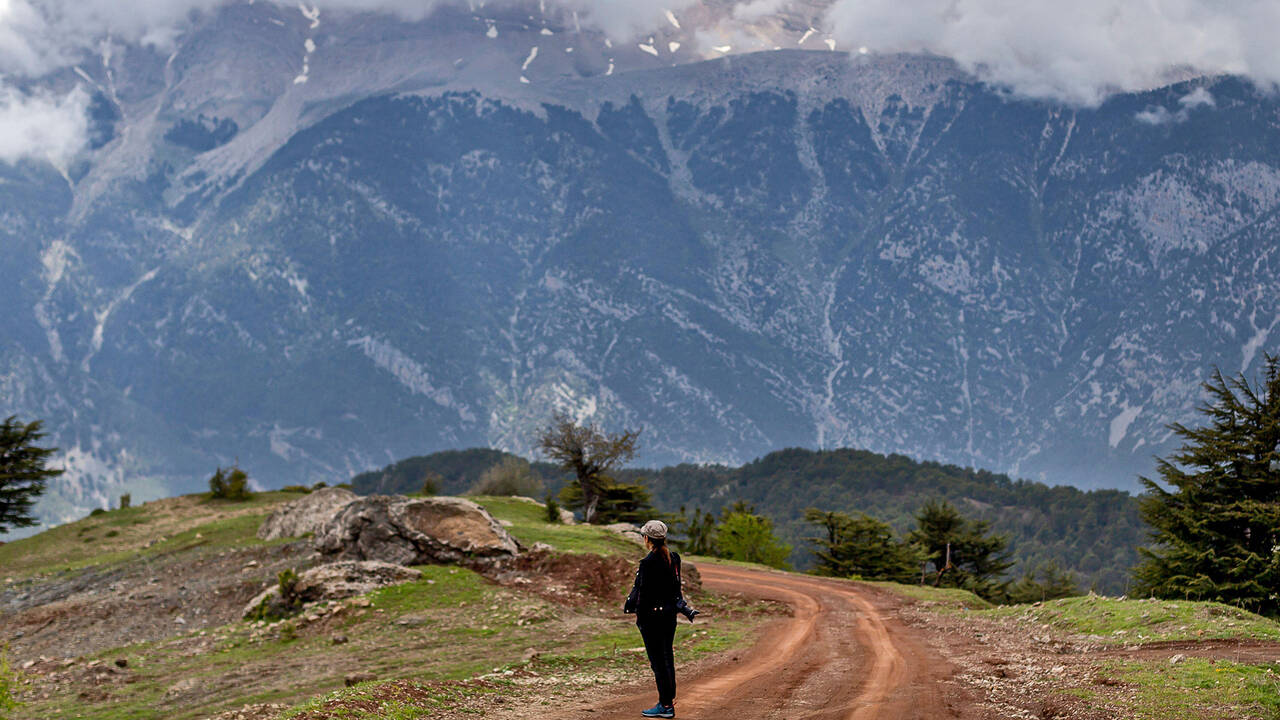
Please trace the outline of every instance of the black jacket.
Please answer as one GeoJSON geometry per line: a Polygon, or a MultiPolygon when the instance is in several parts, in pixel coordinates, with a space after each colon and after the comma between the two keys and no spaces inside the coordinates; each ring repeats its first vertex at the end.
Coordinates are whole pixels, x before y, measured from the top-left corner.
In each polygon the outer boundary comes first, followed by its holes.
{"type": "Polygon", "coordinates": [[[631,613],[649,614],[658,611],[676,613],[677,603],[683,599],[681,583],[681,561],[678,553],[671,552],[671,563],[669,567],[661,553],[655,551],[650,553],[640,562],[634,585],[624,605],[624,612],[631,613]]]}

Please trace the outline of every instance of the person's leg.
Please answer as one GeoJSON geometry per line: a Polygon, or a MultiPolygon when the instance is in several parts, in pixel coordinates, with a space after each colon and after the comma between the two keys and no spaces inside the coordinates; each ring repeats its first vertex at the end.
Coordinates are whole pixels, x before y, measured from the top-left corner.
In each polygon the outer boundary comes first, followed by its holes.
{"type": "Polygon", "coordinates": [[[668,675],[666,668],[665,651],[662,644],[664,634],[661,630],[661,622],[656,620],[637,621],[651,668],[654,674],[659,696],[659,703],[664,705],[663,698],[668,675]]]}
{"type": "Polygon", "coordinates": [[[661,627],[662,631],[661,645],[662,649],[662,664],[665,675],[664,682],[660,684],[660,701],[664,706],[673,707],[676,694],[676,679],[674,663],[674,652],[673,647],[676,628],[676,619],[674,615],[669,619],[663,618],[661,627]]]}

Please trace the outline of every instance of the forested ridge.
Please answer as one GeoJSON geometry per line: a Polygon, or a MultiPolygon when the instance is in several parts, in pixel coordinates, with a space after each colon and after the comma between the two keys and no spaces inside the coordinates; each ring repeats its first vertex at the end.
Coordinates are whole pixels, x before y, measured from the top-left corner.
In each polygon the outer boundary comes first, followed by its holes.
{"type": "MultiPolygon", "coordinates": [[[[1138,558],[1136,548],[1147,541],[1135,496],[1119,490],[1082,491],[1065,485],[1052,487],[985,471],[851,449],[820,451],[787,448],[740,467],[680,465],[656,469],[629,469],[617,472],[617,481],[642,483],[650,489],[657,509],[674,515],[697,508],[716,513],[740,499],[774,520],[780,537],[795,547],[790,561],[799,569],[812,567],[811,545],[804,540],[818,530],[803,521],[806,508],[870,515],[889,523],[900,534],[912,529],[916,513],[930,500],[947,500],[968,517],[989,521],[994,532],[1009,535],[1015,576],[1049,561],[1078,574],[1083,589],[1094,588],[1100,593],[1121,594],[1128,589],[1130,573],[1138,558]]],[[[506,454],[494,450],[476,449],[444,452],[407,459],[379,470],[358,475],[352,482],[357,493],[417,492],[428,475],[436,480],[441,493],[463,493],[506,454]]],[[[556,492],[569,480],[555,465],[533,462],[532,469],[542,477],[548,492],[556,492]]]]}

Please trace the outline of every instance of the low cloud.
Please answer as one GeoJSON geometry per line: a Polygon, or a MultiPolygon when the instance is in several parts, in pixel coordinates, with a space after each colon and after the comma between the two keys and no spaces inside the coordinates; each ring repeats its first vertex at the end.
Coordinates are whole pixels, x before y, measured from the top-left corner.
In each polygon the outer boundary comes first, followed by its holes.
{"type": "MultiPolygon", "coordinates": [[[[166,48],[202,13],[210,12],[224,5],[246,0],[93,0],[0,0],[0,162],[15,162],[25,158],[48,159],[62,164],[86,145],[88,94],[80,90],[58,98],[47,94],[23,94],[4,81],[6,77],[34,78],[76,63],[108,41],[134,43],[166,48]]],[[[644,0],[546,0],[547,9],[576,12],[583,26],[596,27],[619,40],[666,22],[666,11],[684,9],[697,0],[669,0],[657,4],[644,0]]],[[[305,0],[300,6],[323,14],[347,12],[377,12],[395,15],[410,21],[422,21],[444,3],[461,4],[467,0],[305,0]]],[[[300,9],[297,0],[274,0],[283,7],[300,9]]],[[[517,4],[523,0],[495,0],[490,4],[517,4]]]]}
{"type": "Polygon", "coordinates": [[[1212,95],[1207,88],[1198,88],[1178,100],[1179,110],[1173,111],[1163,106],[1152,106],[1136,114],[1135,119],[1143,123],[1151,125],[1161,125],[1181,123],[1188,120],[1193,110],[1202,107],[1216,107],[1216,102],[1212,95]]]}
{"type": "Polygon", "coordinates": [[[87,111],[90,96],[82,90],[77,89],[61,97],[47,94],[26,95],[12,89],[0,89],[0,162],[14,163],[27,158],[46,160],[62,167],[84,147],[87,136],[87,111]]]}
{"type": "Polygon", "coordinates": [[[1267,85],[1280,81],[1280,45],[1274,41],[1275,28],[1280,27],[1280,3],[1270,0],[1075,0],[913,0],[837,0],[827,19],[841,46],[866,47],[879,52],[927,52],[949,57],[987,81],[1006,86],[1023,95],[1094,106],[1112,92],[1147,89],[1165,83],[1177,72],[1241,74],[1267,85]]]}

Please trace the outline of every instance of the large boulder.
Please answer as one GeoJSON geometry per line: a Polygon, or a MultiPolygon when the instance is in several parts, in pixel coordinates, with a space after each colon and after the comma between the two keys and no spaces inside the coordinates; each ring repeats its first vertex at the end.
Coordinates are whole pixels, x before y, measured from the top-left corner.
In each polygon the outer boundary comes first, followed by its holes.
{"type": "Polygon", "coordinates": [[[323,488],[280,506],[267,517],[258,530],[258,538],[264,540],[275,540],[283,538],[296,537],[309,533],[318,534],[329,521],[345,506],[359,497],[352,492],[342,488],[323,488]]]}
{"type": "Polygon", "coordinates": [[[640,546],[645,546],[645,540],[640,527],[636,525],[628,523],[616,523],[603,526],[606,531],[617,534],[623,538],[635,543],[640,546]]]}
{"type": "Polygon", "coordinates": [[[475,503],[464,499],[444,497],[415,499],[374,495],[359,499],[347,505],[317,534],[315,544],[320,553],[332,559],[349,560],[378,560],[403,565],[438,563],[482,563],[513,556],[520,552],[517,543],[487,511],[475,503]]]}
{"type": "MultiPolygon", "coordinates": [[[[308,603],[337,600],[366,594],[380,588],[417,580],[422,576],[421,571],[389,563],[376,561],[342,561],[319,566],[303,572],[299,577],[295,586],[295,593],[300,603],[308,603]]],[[[258,607],[265,602],[270,606],[280,602],[280,585],[274,585],[251,600],[244,610],[244,617],[256,616],[258,607]]]]}

